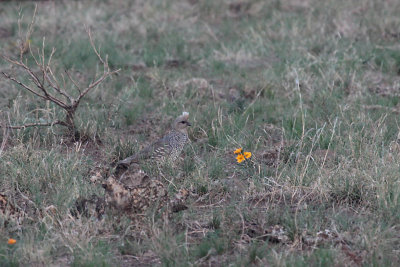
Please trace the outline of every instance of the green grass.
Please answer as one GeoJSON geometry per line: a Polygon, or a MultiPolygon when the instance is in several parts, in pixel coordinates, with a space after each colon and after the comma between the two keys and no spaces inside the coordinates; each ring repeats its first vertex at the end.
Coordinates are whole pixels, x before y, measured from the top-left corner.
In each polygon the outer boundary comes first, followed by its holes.
{"type": "MultiPolygon", "coordinates": [[[[103,69],[91,47],[84,26],[90,26],[96,45],[103,56],[107,55],[110,66],[121,71],[92,90],[81,102],[74,122],[84,138],[79,142],[72,141],[61,126],[12,130],[0,157],[0,191],[16,209],[25,213],[24,221],[0,212],[0,266],[42,265],[97,266],[150,265],[167,266],[254,266],[395,266],[399,265],[400,204],[398,123],[400,55],[398,47],[400,5],[395,1],[295,1],[134,1],[119,0],[90,3],[72,1],[38,2],[38,10],[31,41],[32,47],[40,47],[45,36],[47,57],[54,46],[56,52],[52,60],[57,76],[61,81],[66,69],[82,85],[88,85],[103,69]],[[71,215],[77,200],[105,196],[102,186],[89,180],[97,167],[105,169],[155,140],[167,130],[172,120],[184,110],[190,112],[190,145],[184,149],[184,158],[175,166],[167,166],[161,171],[170,196],[184,188],[192,192],[185,203],[189,209],[173,214],[167,222],[153,210],[144,216],[144,221],[139,225],[126,214],[118,214],[108,209],[102,218],[71,215]],[[240,146],[253,154],[251,162],[237,165],[233,151],[240,146]],[[337,235],[310,245],[305,239],[316,240],[317,233],[327,229],[337,235]],[[286,241],[278,241],[267,231],[276,225],[282,228],[286,241]],[[8,246],[6,238],[16,238],[17,244],[8,246]]],[[[62,119],[63,111],[53,104],[44,102],[5,78],[0,78],[0,120],[16,125],[62,119]]],[[[0,53],[14,58],[18,57],[18,12],[22,10],[21,30],[26,31],[33,13],[33,3],[0,3],[0,53]]],[[[0,59],[0,69],[29,84],[29,78],[21,71],[0,59]]],[[[64,89],[76,98],[79,92],[67,78],[64,89]]],[[[152,175],[158,175],[160,170],[143,166],[152,175]]],[[[30,67],[35,61],[26,54],[30,67]]],[[[5,136],[0,132],[0,144],[5,136]]]]}

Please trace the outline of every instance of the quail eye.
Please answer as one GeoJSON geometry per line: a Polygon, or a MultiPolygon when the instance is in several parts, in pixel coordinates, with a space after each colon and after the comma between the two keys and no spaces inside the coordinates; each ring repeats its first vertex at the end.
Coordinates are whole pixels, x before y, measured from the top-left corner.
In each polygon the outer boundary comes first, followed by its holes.
{"type": "Polygon", "coordinates": [[[179,123],[185,124],[186,122],[187,121],[182,121],[179,123]]]}

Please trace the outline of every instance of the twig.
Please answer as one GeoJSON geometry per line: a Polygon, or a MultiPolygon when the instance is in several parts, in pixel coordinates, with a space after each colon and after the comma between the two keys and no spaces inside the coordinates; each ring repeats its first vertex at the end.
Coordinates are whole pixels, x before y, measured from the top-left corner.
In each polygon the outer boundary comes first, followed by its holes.
{"type": "Polygon", "coordinates": [[[39,211],[39,210],[36,204],[26,196],[23,194],[19,188],[18,182],[15,183],[16,187],[16,188],[18,192],[22,197],[23,198],[33,205],[33,207],[37,210],[35,211],[39,211]]]}
{"type": "Polygon", "coordinates": [[[79,96],[77,101],[78,101],[90,91],[88,90],[90,90],[99,84],[106,78],[111,75],[116,73],[120,71],[120,69],[117,69],[119,70],[104,73],[100,78],[95,81],[92,82],[79,96]]]}
{"type": "Polygon", "coordinates": [[[2,74],[8,79],[14,82],[23,87],[27,90],[34,94],[35,95],[44,99],[46,99],[46,97],[36,92],[32,89],[26,85],[19,81],[15,78],[2,71],[2,74]]]}
{"type": "Polygon", "coordinates": [[[62,90],[54,74],[50,67],[46,67],[48,68],[44,70],[45,77],[47,82],[49,83],[51,87],[57,91],[57,92],[65,97],[69,100],[72,101],[72,97],[67,94],[64,90],[62,90]],[[50,79],[51,76],[51,78],[55,84],[55,86],[50,79]],[[48,74],[47,76],[47,72],[51,75],[49,76],[48,74]]]}
{"type": "Polygon", "coordinates": [[[90,28],[85,25],[85,29],[89,37],[89,40],[92,47],[98,58],[101,62],[105,66],[108,68],[108,61],[104,62],[100,54],[97,50],[94,43],[91,33],[90,28]]]}
{"type": "Polygon", "coordinates": [[[4,126],[7,124],[3,123],[0,125],[3,130],[3,137],[2,142],[0,148],[0,159],[2,156],[2,152],[4,151],[7,140],[9,135],[9,131],[8,131],[7,127],[4,126]]]}
{"type": "Polygon", "coordinates": [[[28,86],[17,80],[16,78],[12,77],[4,72],[1,73],[7,78],[13,81],[26,89],[32,93],[46,100],[49,100],[61,107],[65,109],[68,107],[67,104],[53,96],[48,92],[43,84],[39,79],[33,72],[31,68],[30,68],[21,61],[20,62],[13,60],[8,57],[4,55],[0,55],[9,62],[22,68],[27,72],[32,79],[32,81],[36,86],[36,87],[42,91],[43,95],[40,94],[28,86]]]}
{"type": "Polygon", "coordinates": [[[70,75],[66,69],[65,72],[67,75],[67,76],[69,79],[74,85],[77,89],[79,93],[80,94],[81,94],[81,90],[80,87],[76,82],[70,75]]]}
{"type": "Polygon", "coordinates": [[[33,123],[27,124],[16,126],[6,126],[6,128],[11,129],[24,129],[30,127],[36,127],[47,126],[60,125],[67,126],[65,122],[57,120],[52,122],[46,123],[33,123]]]}

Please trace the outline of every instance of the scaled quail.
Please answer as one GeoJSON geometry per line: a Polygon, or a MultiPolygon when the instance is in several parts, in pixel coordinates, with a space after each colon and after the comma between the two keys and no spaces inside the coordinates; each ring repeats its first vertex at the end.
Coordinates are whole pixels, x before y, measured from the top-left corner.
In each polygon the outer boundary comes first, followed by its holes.
{"type": "Polygon", "coordinates": [[[153,160],[158,163],[173,162],[178,158],[185,145],[189,140],[187,131],[187,127],[192,125],[188,121],[189,112],[183,112],[182,115],[178,116],[175,120],[172,125],[172,129],[163,137],[154,143],[150,145],[138,153],[123,160],[118,162],[117,165],[119,168],[127,167],[133,163],[138,163],[142,161],[148,159],[153,160]]]}

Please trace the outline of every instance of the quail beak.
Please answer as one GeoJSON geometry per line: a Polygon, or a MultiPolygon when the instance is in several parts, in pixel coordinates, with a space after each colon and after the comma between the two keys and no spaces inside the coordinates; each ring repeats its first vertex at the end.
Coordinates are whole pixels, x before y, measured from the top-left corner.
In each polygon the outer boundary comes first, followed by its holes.
{"type": "Polygon", "coordinates": [[[191,123],[189,122],[187,122],[187,126],[191,126],[191,123]]]}

